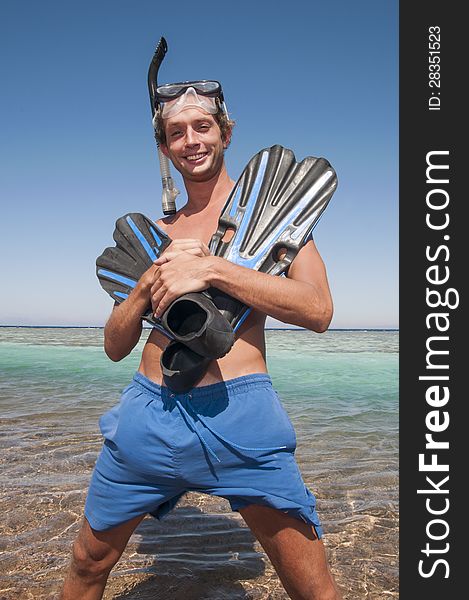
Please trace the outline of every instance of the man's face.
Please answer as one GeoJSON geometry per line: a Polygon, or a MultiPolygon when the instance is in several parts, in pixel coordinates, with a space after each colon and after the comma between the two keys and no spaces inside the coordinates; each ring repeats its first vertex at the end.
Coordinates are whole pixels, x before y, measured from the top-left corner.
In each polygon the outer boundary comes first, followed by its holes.
{"type": "Polygon", "coordinates": [[[219,126],[212,115],[196,108],[188,108],[165,121],[166,145],[161,148],[172,161],[175,167],[186,180],[202,182],[210,180],[219,172],[223,164],[223,157],[224,147],[219,126]]]}

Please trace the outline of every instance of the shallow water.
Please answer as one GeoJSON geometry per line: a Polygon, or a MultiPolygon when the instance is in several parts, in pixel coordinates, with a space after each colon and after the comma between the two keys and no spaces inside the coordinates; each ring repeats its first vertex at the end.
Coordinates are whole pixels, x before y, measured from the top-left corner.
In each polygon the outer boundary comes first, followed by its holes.
{"type": "MultiPolygon", "coordinates": [[[[317,497],[319,513],[325,533],[324,539],[334,574],[347,600],[398,598],[398,332],[379,331],[332,331],[319,336],[307,331],[267,331],[269,372],[298,433],[297,459],[305,481],[317,497]]],[[[128,383],[138,363],[142,341],[131,355],[118,364],[108,361],[102,350],[102,329],[0,328],[0,443],[2,519],[0,523],[0,600],[55,598],[69,559],[70,547],[80,524],[88,482],[101,442],[97,421],[101,414],[118,401],[120,390],[128,383]]],[[[135,599],[287,599],[270,562],[238,513],[232,513],[226,500],[190,493],[162,523],[147,517],[136,531],[110,579],[104,598],[135,599]]]]}

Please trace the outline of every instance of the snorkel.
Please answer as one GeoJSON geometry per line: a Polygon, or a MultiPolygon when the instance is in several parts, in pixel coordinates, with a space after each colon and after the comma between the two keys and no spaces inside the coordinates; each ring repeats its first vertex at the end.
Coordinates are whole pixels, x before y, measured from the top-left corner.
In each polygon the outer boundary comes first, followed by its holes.
{"type": "MultiPolygon", "coordinates": [[[[180,191],[175,186],[171,176],[169,160],[163,153],[160,147],[160,144],[155,131],[155,138],[157,146],[162,182],[162,206],[164,215],[171,215],[176,213],[176,205],[175,200],[180,191]]],[[[167,43],[164,37],[161,37],[157,46],[148,71],[148,87],[149,91],[152,115],[152,120],[154,120],[156,112],[158,108],[158,102],[156,96],[156,92],[158,85],[157,81],[158,71],[168,49],[167,43]]]]}

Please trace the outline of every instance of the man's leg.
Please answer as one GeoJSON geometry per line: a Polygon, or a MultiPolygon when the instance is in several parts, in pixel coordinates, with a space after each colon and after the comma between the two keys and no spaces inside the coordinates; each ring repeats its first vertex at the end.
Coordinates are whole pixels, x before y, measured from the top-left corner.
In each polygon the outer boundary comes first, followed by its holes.
{"type": "Polygon", "coordinates": [[[105,531],[97,531],[92,529],[85,518],[73,547],[72,561],[61,592],[60,600],[97,600],[101,599],[110,572],[121,556],[133,532],[145,515],[141,515],[112,529],[105,531]]]}
{"type": "Polygon", "coordinates": [[[273,508],[252,504],[239,511],[249,527],[260,543],[269,557],[285,589],[292,600],[341,600],[342,596],[336,586],[328,567],[324,547],[322,541],[318,539],[312,527],[304,522],[273,508]]]}

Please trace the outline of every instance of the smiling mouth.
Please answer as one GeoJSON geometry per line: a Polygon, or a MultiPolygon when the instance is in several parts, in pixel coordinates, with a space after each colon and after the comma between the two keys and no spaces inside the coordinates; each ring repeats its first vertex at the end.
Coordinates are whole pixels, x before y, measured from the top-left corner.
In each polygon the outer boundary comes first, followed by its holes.
{"type": "Polygon", "coordinates": [[[200,159],[205,157],[208,153],[206,152],[204,153],[200,153],[183,157],[190,162],[194,162],[200,160],[200,159]]]}

